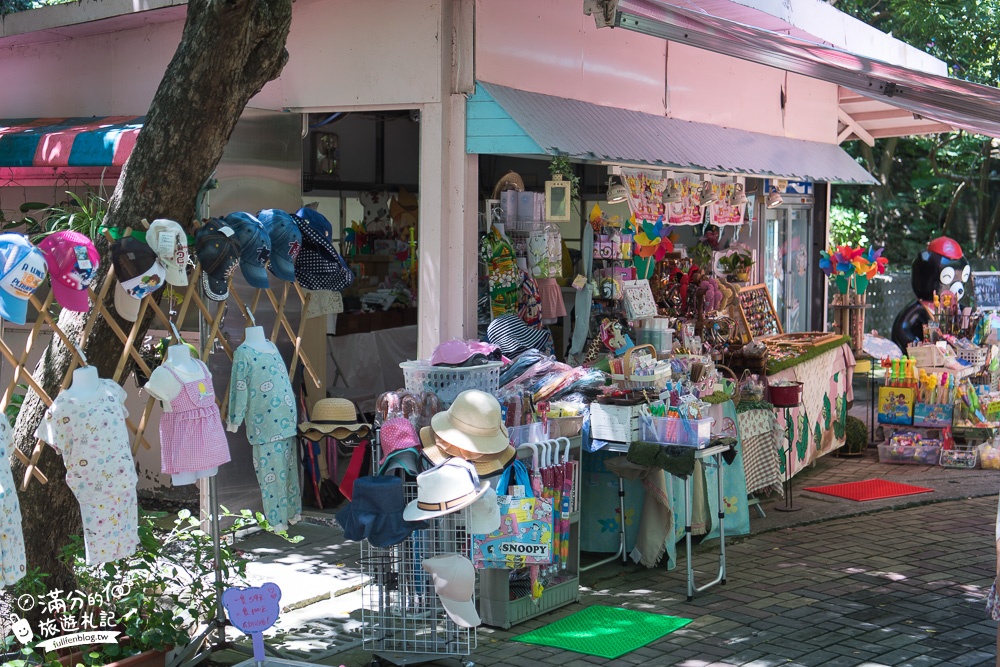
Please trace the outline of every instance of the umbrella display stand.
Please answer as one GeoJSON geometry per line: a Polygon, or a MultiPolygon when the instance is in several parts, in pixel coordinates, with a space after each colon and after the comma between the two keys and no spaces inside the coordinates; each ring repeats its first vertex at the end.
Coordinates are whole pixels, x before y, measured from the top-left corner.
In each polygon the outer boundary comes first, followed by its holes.
{"type": "Polygon", "coordinates": [[[516,570],[488,569],[479,571],[479,599],[480,615],[484,624],[505,629],[579,600],[579,492],[581,437],[576,437],[523,444],[517,448],[517,456],[527,461],[531,459],[533,488],[540,496],[553,499],[555,522],[553,552],[557,554],[552,566],[535,566],[538,572],[524,572],[516,570]],[[532,582],[537,579],[545,586],[539,599],[531,599],[532,582]],[[535,488],[536,478],[539,486],[535,488]]]}

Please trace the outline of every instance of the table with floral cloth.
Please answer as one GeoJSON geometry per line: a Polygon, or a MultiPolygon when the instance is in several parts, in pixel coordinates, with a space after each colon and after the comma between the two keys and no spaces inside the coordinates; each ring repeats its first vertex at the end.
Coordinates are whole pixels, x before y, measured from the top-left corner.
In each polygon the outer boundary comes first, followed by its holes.
{"type": "MultiPolygon", "coordinates": [[[[766,378],[769,384],[784,380],[798,381],[803,383],[801,406],[793,408],[776,408],[775,413],[784,432],[790,435],[790,444],[792,448],[790,478],[814,461],[824,455],[845,445],[848,405],[853,399],[852,379],[855,362],[854,356],[848,344],[842,345],[766,378]]],[[[787,454],[778,462],[783,476],[788,459],[787,454]]]]}

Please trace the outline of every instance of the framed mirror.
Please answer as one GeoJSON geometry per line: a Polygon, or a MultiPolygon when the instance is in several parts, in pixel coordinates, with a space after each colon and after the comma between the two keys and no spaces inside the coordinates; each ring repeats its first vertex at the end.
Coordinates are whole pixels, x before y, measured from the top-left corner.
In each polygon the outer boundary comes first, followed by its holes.
{"type": "Polygon", "coordinates": [[[572,185],[570,181],[545,181],[545,220],[548,222],[569,222],[571,219],[571,189],[572,185]]]}

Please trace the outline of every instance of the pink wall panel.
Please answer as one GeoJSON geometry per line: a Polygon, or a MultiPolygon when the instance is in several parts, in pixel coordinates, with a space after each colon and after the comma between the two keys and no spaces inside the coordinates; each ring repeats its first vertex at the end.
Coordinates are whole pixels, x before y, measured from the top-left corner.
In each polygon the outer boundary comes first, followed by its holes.
{"type": "Polygon", "coordinates": [[[476,79],[536,92],[661,115],[664,111],[665,41],[621,29],[597,29],[592,17],[583,15],[581,0],[476,0],[476,79]]]}
{"type": "Polygon", "coordinates": [[[828,143],[836,143],[837,129],[838,87],[834,84],[794,74],[788,74],[788,95],[785,119],[785,133],[787,137],[828,143]]]}

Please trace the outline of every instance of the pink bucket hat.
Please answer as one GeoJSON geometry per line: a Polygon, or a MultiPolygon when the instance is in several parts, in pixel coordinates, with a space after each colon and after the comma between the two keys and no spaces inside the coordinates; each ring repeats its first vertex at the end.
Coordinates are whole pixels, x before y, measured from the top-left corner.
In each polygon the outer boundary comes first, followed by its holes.
{"type": "Polygon", "coordinates": [[[480,362],[493,361],[510,361],[503,358],[497,346],[477,340],[466,340],[453,339],[440,344],[434,349],[430,359],[430,365],[461,366],[477,355],[481,356],[480,362]]]}
{"type": "Polygon", "coordinates": [[[379,435],[381,453],[380,466],[385,463],[386,458],[392,453],[402,449],[418,447],[420,443],[417,431],[409,420],[405,416],[388,420],[381,425],[379,435]]]}
{"type": "Polygon", "coordinates": [[[100,257],[92,241],[86,236],[78,232],[66,230],[49,235],[38,244],[38,249],[42,252],[47,264],[55,299],[66,309],[77,312],[86,312],[90,309],[87,289],[96,275],[100,257]]]}

